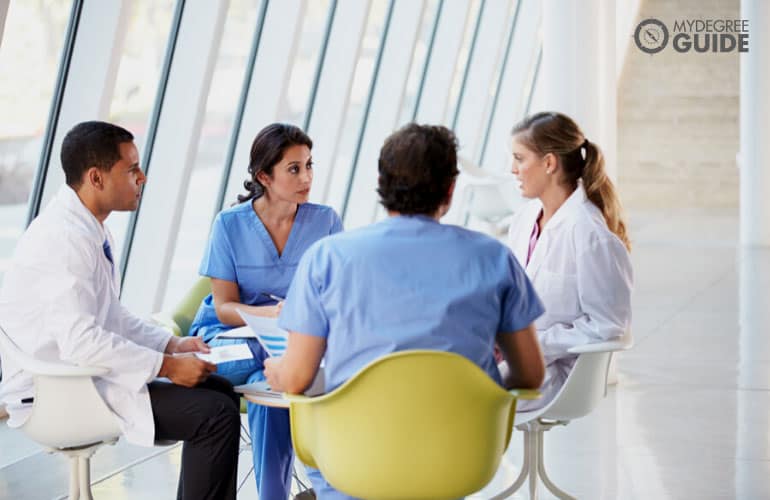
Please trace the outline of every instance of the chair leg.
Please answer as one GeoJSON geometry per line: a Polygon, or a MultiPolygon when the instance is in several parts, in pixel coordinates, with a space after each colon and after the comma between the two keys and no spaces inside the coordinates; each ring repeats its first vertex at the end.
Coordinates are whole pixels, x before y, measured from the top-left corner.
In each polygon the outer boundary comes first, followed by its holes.
{"type": "Polygon", "coordinates": [[[69,500],[77,500],[80,495],[79,485],[80,487],[79,478],[79,457],[75,456],[70,456],[70,472],[69,495],[69,500]]]}
{"type": "Polygon", "coordinates": [[[78,458],[79,466],[80,499],[84,500],[93,500],[90,484],[90,456],[82,456],[78,458]]]}
{"type": "Polygon", "coordinates": [[[576,499],[557,487],[554,484],[547,475],[544,464],[543,451],[543,432],[539,430],[538,445],[538,455],[537,468],[539,475],[547,489],[558,498],[562,500],[576,500],[576,499]]]}
{"type": "Polygon", "coordinates": [[[537,465],[540,460],[540,453],[543,451],[540,445],[542,437],[542,431],[536,431],[528,432],[530,441],[530,446],[531,452],[530,456],[529,479],[529,496],[530,500],[537,500],[538,494],[537,488],[538,484],[538,470],[537,465]]]}
{"type": "Polygon", "coordinates": [[[531,462],[531,447],[529,438],[531,431],[523,431],[523,438],[524,450],[522,464],[520,473],[513,484],[497,495],[490,500],[503,500],[508,498],[521,488],[529,474],[530,469],[535,466],[531,462]]]}
{"type": "MultiPolygon", "coordinates": [[[[239,449],[239,454],[245,451],[251,452],[252,448],[252,442],[250,434],[248,428],[241,422],[241,431],[240,438],[242,442],[239,449]]],[[[238,485],[236,491],[239,492],[245,484],[250,476],[254,471],[254,466],[252,462],[251,467],[247,473],[238,485]]]]}

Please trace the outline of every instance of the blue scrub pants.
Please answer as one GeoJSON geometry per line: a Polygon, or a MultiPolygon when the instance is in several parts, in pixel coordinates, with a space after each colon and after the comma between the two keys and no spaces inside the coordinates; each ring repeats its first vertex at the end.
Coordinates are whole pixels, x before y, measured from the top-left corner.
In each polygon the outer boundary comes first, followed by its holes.
{"type": "MultiPolygon", "coordinates": [[[[293,462],[293,450],[291,440],[289,414],[287,409],[271,408],[247,402],[248,421],[252,442],[253,461],[258,495],[261,500],[289,499],[291,483],[293,462]]],[[[256,340],[246,339],[222,339],[214,338],[207,343],[211,347],[247,343],[255,354],[255,359],[234,361],[218,364],[217,375],[227,378],[234,386],[264,380],[263,361],[267,356],[256,340]]]]}
{"type": "Polygon", "coordinates": [[[306,471],[318,500],[357,500],[356,498],[347,495],[333,488],[325,479],[319,470],[308,466],[306,466],[306,471]]]}

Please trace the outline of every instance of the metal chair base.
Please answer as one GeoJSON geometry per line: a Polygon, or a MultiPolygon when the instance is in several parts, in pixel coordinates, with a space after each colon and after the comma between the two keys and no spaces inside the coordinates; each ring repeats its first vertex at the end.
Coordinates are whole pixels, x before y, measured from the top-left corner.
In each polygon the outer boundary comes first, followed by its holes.
{"type": "Polygon", "coordinates": [[[547,475],[544,464],[543,447],[544,432],[557,425],[565,425],[569,422],[558,421],[554,422],[544,421],[538,419],[518,426],[517,429],[523,431],[524,447],[523,461],[521,471],[519,475],[512,485],[499,494],[494,496],[492,500],[502,500],[508,498],[518,491],[528,478],[529,500],[538,500],[538,484],[540,480],[552,494],[561,500],[576,500],[575,498],[557,487],[547,475]]]}

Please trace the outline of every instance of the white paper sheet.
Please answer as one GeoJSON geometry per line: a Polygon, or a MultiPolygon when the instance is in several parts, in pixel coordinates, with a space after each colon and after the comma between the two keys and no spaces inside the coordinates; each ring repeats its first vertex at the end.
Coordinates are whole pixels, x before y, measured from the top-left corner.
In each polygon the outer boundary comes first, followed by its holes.
{"type": "Polygon", "coordinates": [[[269,318],[252,315],[239,310],[237,311],[255,335],[257,339],[270,356],[278,357],[283,355],[287,345],[288,332],[278,327],[276,318],[269,318]]]}
{"type": "Polygon", "coordinates": [[[241,326],[243,327],[234,328],[223,332],[216,335],[216,338],[257,338],[254,332],[247,326],[241,326]]]}
{"type": "Polygon", "coordinates": [[[225,362],[242,360],[247,359],[252,359],[253,355],[248,345],[244,343],[245,344],[238,344],[215,347],[211,348],[211,352],[209,354],[201,353],[194,353],[198,358],[215,364],[219,364],[225,362]]]}

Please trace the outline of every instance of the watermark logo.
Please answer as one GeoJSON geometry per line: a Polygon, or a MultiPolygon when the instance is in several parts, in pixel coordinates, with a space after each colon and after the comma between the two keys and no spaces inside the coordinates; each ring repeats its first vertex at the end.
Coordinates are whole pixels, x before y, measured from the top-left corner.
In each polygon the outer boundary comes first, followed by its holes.
{"type": "MultiPolygon", "coordinates": [[[[674,21],[671,39],[671,46],[676,52],[685,53],[693,51],[699,53],[749,52],[749,21],[745,19],[684,19],[674,21]]],[[[638,24],[634,33],[634,42],[640,50],[648,54],[657,54],[666,48],[669,43],[669,30],[666,24],[659,19],[648,18],[638,24]]]]}
{"type": "Polygon", "coordinates": [[[635,43],[640,50],[648,54],[655,54],[663,50],[668,43],[669,37],[669,33],[665,24],[657,19],[651,18],[641,21],[635,30],[634,37],[635,43]]]}

